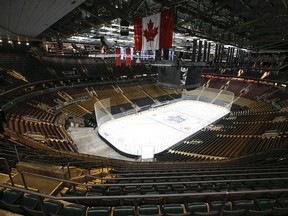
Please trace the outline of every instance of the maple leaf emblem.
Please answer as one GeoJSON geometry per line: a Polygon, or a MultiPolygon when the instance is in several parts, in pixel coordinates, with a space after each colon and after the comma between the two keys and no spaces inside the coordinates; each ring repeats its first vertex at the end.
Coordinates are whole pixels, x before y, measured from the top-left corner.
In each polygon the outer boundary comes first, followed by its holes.
{"type": "Polygon", "coordinates": [[[146,37],[146,41],[148,42],[150,41],[154,41],[155,36],[158,34],[158,27],[154,27],[154,23],[151,20],[151,18],[147,25],[148,28],[145,30],[144,31],[144,37],[146,37]]]}

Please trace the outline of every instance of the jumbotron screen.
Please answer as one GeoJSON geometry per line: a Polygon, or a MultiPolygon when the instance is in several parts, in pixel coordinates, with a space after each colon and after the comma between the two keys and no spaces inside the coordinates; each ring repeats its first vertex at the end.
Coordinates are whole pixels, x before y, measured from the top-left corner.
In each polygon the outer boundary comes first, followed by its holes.
{"type": "Polygon", "coordinates": [[[167,66],[159,66],[158,69],[158,73],[157,84],[163,87],[166,87],[172,89],[180,89],[178,88],[191,90],[196,88],[200,86],[201,78],[201,67],[187,67],[167,66]]]}

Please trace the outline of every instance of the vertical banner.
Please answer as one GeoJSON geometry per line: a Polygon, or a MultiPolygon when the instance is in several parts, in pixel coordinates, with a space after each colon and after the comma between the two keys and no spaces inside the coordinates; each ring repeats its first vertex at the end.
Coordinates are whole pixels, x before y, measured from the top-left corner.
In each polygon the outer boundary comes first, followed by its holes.
{"type": "Polygon", "coordinates": [[[131,66],[131,50],[128,46],[128,48],[126,48],[126,66],[131,66]]]}
{"type": "Polygon", "coordinates": [[[160,24],[161,22],[160,29],[160,36],[159,47],[162,48],[166,48],[164,49],[170,48],[172,47],[172,43],[174,26],[174,15],[175,9],[173,8],[171,8],[167,10],[161,12],[161,19],[160,24]]]}
{"type": "Polygon", "coordinates": [[[134,20],[134,38],[135,50],[157,50],[163,48],[172,48],[172,42],[174,23],[174,8],[171,8],[160,13],[134,20]]]}
{"type": "Polygon", "coordinates": [[[233,63],[234,61],[234,54],[235,48],[231,48],[230,58],[230,62],[233,63]]]}
{"type": "Polygon", "coordinates": [[[215,49],[214,58],[214,62],[218,62],[218,53],[219,45],[217,44],[215,44],[215,49]]]}
{"type": "Polygon", "coordinates": [[[206,62],[207,48],[207,42],[205,39],[204,43],[203,56],[203,62],[206,62]]]}
{"type": "Polygon", "coordinates": [[[197,43],[197,39],[193,39],[193,43],[192,54],[191,59],[194,63],[196,60],[196,55],[197,43]]]}
{"type": "Polygon", "coordinates": [[[229,46],[228,48],[226,62],[229,63],[230,62],[230,58],[228,57],[230,57],[230,53],[231,49],[229,46]]]}
{"type": "Polygon", "coordinates": [[[209,61],[210,61],[210,55],[211,47],[211,43],[208,43],[207,53],[207,57],[206,60],[209,61]]]}
{"type": "Polygon", "coordinates": [[[221,48],[220,61],[221,62],[223,62],[224,49],[224,45],[222,45],[221,48]]]}
{"type": "Polygon", "coordinates": [[[198,49],[197,61],[199,62],[202,61],[202,42],[203,41],[199,40],[198,49]]]}
{"type": "Polygon", "coordinates": [[[121,51],[120,47],[118,47],[115,49],[116,59],[116,66],[121,66],[121,51]]]}

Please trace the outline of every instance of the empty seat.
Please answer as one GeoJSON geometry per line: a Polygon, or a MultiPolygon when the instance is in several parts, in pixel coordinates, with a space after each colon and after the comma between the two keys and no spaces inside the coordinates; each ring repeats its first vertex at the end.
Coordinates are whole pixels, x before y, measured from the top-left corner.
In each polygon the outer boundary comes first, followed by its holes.
{"type": "Polygon", "coordinates": [[[113,216],[130,216],[134,215],[134,207],[126,206],[123,206],[119,207],[115,207],[113,211],[113,216]]]}
{"type": "Polygon", "coordinates": [[[202,202],[195,202],[193,203],[188,203],[188,207],[189,213],[190,211],[193,215],[196,212],[208,212],[208,207],[206,203],[202,202]]]}
{"type": "Polygon", "coordinates": [[[144,204],[148,204],[159,205],[163,203],[163,197],[153,197],[149,198],[144,198],[143,201],[144,204]]]}
{"type": "Polygon", "coordinates": [[[31,209],[35,209],[38,205],[40,201],[38,197],[29,194],[22,197],[15,202],[14,203],[10,203],[3,201],[2,203],[4,206],[6,208],[13,212],[20,213],[18,214],[23,214],[25,212],[24,207],[30,208],[31,209]]]}
{"type": "Polygon", "coordinates": [[[93,192],[95,192],[103,194],[106,189],[106,187],[102,185],[93,185],[95,186],[91,186],[93,187],[89,189],[93,192]]]}
{"type": "Polygon", "coordinates": [[[212,200],[211,205],[212,210],[216,210],[220,212],[222,210],[231,210],[231,203],[229,202],[224,202],[224,203],[221,201],[213,201],[212,200]]]}
{"type": "Polygon", "coordinates": [[[272,215],[279,216],[283,216],[286,215],[284,216],[288,215],[288,208],[276,207],[275,206],[272,210],[272,215]]]}
{"type": "Polygon", "coordinates": [[[195,216],[218,216],[219,214],[219,212],[217,211],[212,211],[208,212],[196,212],[192,215],[195,216]]]}
{"type": "Polygon", "coordinates": [[[92,207],[88,208],[87,212],[87,216],[109,216],[110,214],[110,208],[108,207],[92,207]]]}
{"type": "Polygon", "coordinates": [[[108,198],[106,199],[101,199],[100,202],[101,205],[111,207],[116,206],[120,206],[121,204],[121,199],[115,198],[108,199],[108,198]]]}
{"type": "Polygon", "coordinates": [[[139,207],[139,215],[158,215],[160,213],[159,210],[158,206],[156,205],[143,205],[139,207]]]}
{"type": "MultiPolygon", "coordinates": [[[[142,204],[142,198],[124,198],[123,201],[123,205],[127,205],[131,206],[129,205],[133,206],[137,206],[141,204],[142,204]]],[[[140,195],[140,193],[129,193],[126,195],[140,195]]]]}
{"type": "Polygon", "coordinates": [[[241,210],[223,210],[222,212],[222,216],[244,216],[246,214],[247,210],[243,209],[239,209],[241,210]]]}
{"type": "Polygon", "coordinates": [[[164,215],[167,214],[178,214],[185,213],[183,206],[179,204],[167,204],[163,206],[164,214],[164,215]]]}
{"type": "Polygon", "coordinates": [[[286,208],[288,208],[288,198],[286,197],[281,197],[283,198],[278,198],[277,201],[281,206],[281,207],[286,208]]]}
{"type": "Polygon", "coordinates": [[[255,205],[253,200],[236,200],[238,201],[234,201],[234,205],[233,209],[237,210],[241,209],[250,210],[258,210],[257,206],[255,205]]]}
{"type": "Polygon", "coordinates": [[[117,186],[113,186],[115,187],[109,187],[108,190],[105,191],[105,194],[108,195],[121,195],[122,193],[122,188],[117,186]]]}
{"type": "Polygon", "coordinates": [[[66,206],[60,211],[59,215],[64,216],[81,216],[85,215],[86,211],[86,208],[83,206],[71,204],[66,206]]]}
{"type": "Polygon", "coordinates": [[[272,199],[256,199],[255,202],[258,207],[262,210],[273,209],[276,205],[276,200],[272,199]]]}
{"type": "Polygon", "coordinates": [[[52,200],[48,200],[43,202],[43,208],[42,210],[41,205],[37,205],[39,206],[35,209],[31,209],[31,207],[24,207],[25,211],[29,213],[30,215],[35,216],[43,216],[45,214],[57,215],[61,210],[63,207],[63,203],[62,203],[58,201],[52,200]]]}
{"type": "Polygon", "coordinates": [[[125,186],[124,191],[124,193],[137,193],[138,191],[138,190],[137,186],[125,186]]]}
{"type": "Polygon", "coordinates": [[[91,197],[91,199],[79,199],[78,202],[79,204],[92,207],[94,206],[98,206],[101,205],[101,200],[99,199],[93,199],[93,197],[98,197],[103,195],[100,193],[92,192],[90,191],[86,193],[87,198],[88,197],[91,197]]]}
{"type": "Polygon", "coordinates": [[[269,210],[250,210],[244,215],[247,216],[266,216],[271,215],[272,211],[272,209],[267,209],[269,210]]]}
{"type": "Polygon", "coordinates": [[[0,203],[1,206],[3,206],[7,203],[9,204],[13,204],[19,199],[23,196],[23,193],[15,190],[8,189],[4,190],[1,194],[0,203]]]}
{"type": "MultiPolygon", "coordinates": [[[[165,202],[167,204],[181,204],[186,202],[185,197],[181,196],[174,196],[170,197],[166,197],[165,202]]],[[[173,193],[175,192],[170,192],[173,193]]]]}
{"type": "Polygon", "coordinates": [[[154,186],[147,185],[142,186],[140,188],[140,192],[144,194],[148,192],[154,192],[155,191],[153,187],[154,186]]]}

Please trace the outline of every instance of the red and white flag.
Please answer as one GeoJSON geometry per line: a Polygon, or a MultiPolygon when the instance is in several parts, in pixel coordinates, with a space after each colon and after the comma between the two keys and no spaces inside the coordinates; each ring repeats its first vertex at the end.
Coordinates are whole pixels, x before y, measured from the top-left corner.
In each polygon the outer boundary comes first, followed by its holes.
{"type": "Polygon", "coordinates": [[[135,50],[157,50],[163,48],[172,48],[172,40],[174,24],[174,8],[172,8],[150,16],[138,19],[134,21],[134,34],[135,50]]]}

